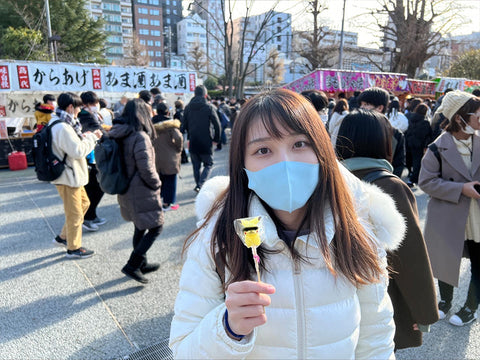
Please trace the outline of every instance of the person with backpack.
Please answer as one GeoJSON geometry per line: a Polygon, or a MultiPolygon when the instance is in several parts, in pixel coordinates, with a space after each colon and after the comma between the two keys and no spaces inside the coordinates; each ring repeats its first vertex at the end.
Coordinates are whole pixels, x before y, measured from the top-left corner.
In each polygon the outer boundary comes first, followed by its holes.
{"type": "Polygon", "coordinates": [[[84,187],[88,182],[89,177],[86,157],[94,148],[97,141],[104,134],[99,130],[82,132],[82,127],[77,117],[82,105],[82,101],[79,96],[73,93],[68,92],[60,94],[57,100],[58,106],[52,116],[49,126],[58,120],[62,120],[51,128],[52,152],[60,159],[65,159],[65,169],[59,177],[51,182],[55,185],[63,201],[65,216],[65,223],[61,232],[53,241],[57,246],[67,246],[66,257],[82,259],[91,257],[95,252],[82,247],[82,226],[85,214],[89,208],[90,202],[84,187]]]}
{"type": "Polygon", "coordinates": [[[392,126],[386,117],[378,112],[359,109],[345,117],[339,130],[336,146],[336,152],[343,165],[361,180],[374,184],[392,197],[399,211],[406,221],[407,231],[401,246],[394,251],[388,252],[388,261],[390,272],[388,291],[394,310],[394,318],[396,327],[394,341],[396,349],[422,346],[422,332],[428,331],[428,325],[435,323],[438,319],[435,286],[425,243],[420,226],[416,198],[410,189],[400,178],[393,174],[393,168],[391,164],[392,154],[392,126]]]}
{"type": "Polygon", "coordinates": [[[144,275],[159,269],[159,263],[148,263],[147,258],[147,252],[161,233],[164,222],[164,217],[161,198],[161,182],[155,166],[155,151],[151,141],[156,137],[150,114],[150,106],[141,98],[128,101],[121,117],[114,120],[112,128],[109,132],[109,137],[115,139],[122,149],[121,153],[127,176],[131,179],[127,191],[122,194],[118,194],[117,197],[122,217],[127,221],[131,221],[134,225],[133,244],[133,250],[127,263],[121,270],[125,275],[141,283],[148,283],[148,279],[144,275]]]}
{"type": "Polygon", "coordinates": [[[457,326],[462,326],[473,322],[477,317],[476,311],[480,302],[480,145],[480,137],[474,133],[480,129],[480,99],[468,93],[460,91],[452,91],[447,93],[437,111],[443,114],[448,121],[444,131],[428,148],[422,160],[418,186],[431,197],[428,202],[424,234],[434,275],[438,280],[441,299],[438,306],[440,320],[446,318],[452,307],[454,287],[458,287],[462,254],[469,255],[471,267],[471,277],[466,301],[459,311],[449,318],[450,323],[457,326]]]}
{"type": "Polygon", "coordinates": [[[274,89],[251,98],[239,113],[231,140],[229,176],[212,178],[202,188],[196,200],[199,228],[185,241],[184,250],[187,256],[183,267],[170,334],[170,346],[175,358],[188,359],[355,359],[393,359],[393,311],[387,292],[386,254],[384,247],[395,248],[403,236],[404,222],[391,199],[375,187],[363,183],[338,164],[328,135],[317,112],[309,100],[301,95],[286,89],[274,89]],[[261,243],[256,249],[256,261],[234,229],[234,220],[258,216],[262,218],[259,226],[247,226],[250,231],[258,231],[261,243]],[[259,263],[260,282],[253,262],[259,263]],[[381,205],[383,211],[374,208],[381,205]]]}

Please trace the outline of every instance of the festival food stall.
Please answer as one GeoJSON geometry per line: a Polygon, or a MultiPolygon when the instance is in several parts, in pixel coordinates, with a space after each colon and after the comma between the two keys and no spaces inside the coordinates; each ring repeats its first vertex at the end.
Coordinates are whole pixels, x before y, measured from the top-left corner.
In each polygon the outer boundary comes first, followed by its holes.
{"type": "Polygon", "coordinates": [[[315,89],[323,91],[332,96],[340,92],[345,92],[348,97],[352,95],[354,91],[361,91],[374,86],[382,88],[396,95],[401,99],[408,96],[413,97],[425,97],[434,98],[438,97],[448,88],[471,92],[475,89],[480,87],[480,80],[469,80],[461,78],[452,78],[444,77],[429,81],[413,79],[408,79],[406,74],[371,72],[363,72],[346,70],[324,69],[319,69],[284,86],[286,88],[298,92],[311,89],[315,89]]]}
{"type": "Polygon", "coordinates": [[[158,87],[165,96],[169,105],[173,106],[174,101],[178,99],[188,102],[192,96],[197,83],[197,73],[185,70],[142,67],[124,67],[86,64],[14,61],[0,60],[0,127],[7,130],[0,132],[0,167],[8,166],[7,155],[14,150],[26,152],[28,164],[32,163],[31,151],[32,145],[32,138],[36,122],[34,117],[35,105],[42,101],[43,95],[48,93],[56,96],[65,91],[80,93],[86,91],[95,91],[100,98],[104,98],[112,104],[117,101],[123,96],[133,98],[142,90],[158,87]]]}

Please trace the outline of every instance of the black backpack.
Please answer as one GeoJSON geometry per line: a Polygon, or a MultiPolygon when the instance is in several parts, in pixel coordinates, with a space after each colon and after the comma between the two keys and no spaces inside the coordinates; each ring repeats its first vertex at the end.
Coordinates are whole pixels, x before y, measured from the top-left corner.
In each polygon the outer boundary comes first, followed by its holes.
{"type": "Polygon", "coordinates": [[[94,151],[97,170],[97,179],[101,189],[106,193],[113,195],[116,194],[123,194],[127,192],[131,179],[127,176],[121,147],[116,140],[107,136],[103,136],[96,145],[94,151]]]}
{"type": "Polygon", "coordinates": [[[54,181],[62,174],[65,168],[65,161],[67,156],[66,153],[62,161],[52,152],[52,144],[51,127],[63,121],[61,120],[57,120],[52,123],[42,128],[42,130],[33,136],[33,146],[32,150],[35,169],[38,180],[43,181],[54,181]]]}

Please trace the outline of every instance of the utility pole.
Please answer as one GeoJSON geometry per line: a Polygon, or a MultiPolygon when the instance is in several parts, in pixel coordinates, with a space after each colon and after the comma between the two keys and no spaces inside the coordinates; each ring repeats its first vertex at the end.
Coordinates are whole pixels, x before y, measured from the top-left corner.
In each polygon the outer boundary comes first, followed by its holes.
{"type": "Polygon", "coordinates": [[[345,14],[346,0],[344,0],[343,3],[343,13],[342,17],[341,36],[340,43],[339,62],[339,66],[340,70],[343,69],[343,60],[344,40],[344,26],[345,14]]]}
{"type": "Polygon", "coordinates": [[[164,27],[164,32],[166,36],[166,40],[168,41],[168,47],[166,46],[163,47],[167,50],[168,50],[168,66],[166,67],[170,68],[171,66],[172,48],[172,42],[171,25],[168,25],[164,27]]]}
{"type": "Polygon", "coordinates": [[[49,57],[52,62],[52,60],[56,61],[56,48],[54,52],[54,46],[52,38],[52,34],[50,16],[49,5],[49,1],[45,0],[45,8],[47,25],[49,52],[49,57]]]}

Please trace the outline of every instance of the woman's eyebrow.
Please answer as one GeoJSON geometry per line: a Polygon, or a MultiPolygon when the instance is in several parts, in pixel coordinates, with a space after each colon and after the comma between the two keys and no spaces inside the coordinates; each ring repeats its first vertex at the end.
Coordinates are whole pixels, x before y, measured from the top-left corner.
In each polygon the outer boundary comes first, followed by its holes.
{"type": "Polygon", "coordinates": [[[270,138],[272,137],[268,136],[266,137],[255,138],[251,140],[247,143],[247,147],[248,146],[254,143],[267,141],[272,139],[270,138]]]}

